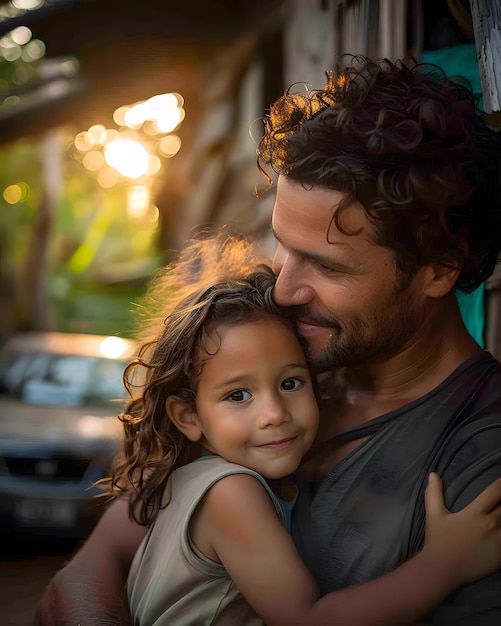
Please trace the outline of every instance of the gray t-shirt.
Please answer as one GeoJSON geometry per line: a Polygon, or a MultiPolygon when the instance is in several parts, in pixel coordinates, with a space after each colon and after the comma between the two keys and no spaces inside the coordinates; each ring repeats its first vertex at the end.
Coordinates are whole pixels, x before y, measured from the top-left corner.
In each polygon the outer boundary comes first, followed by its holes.
{"type": "MultiPolygon", "coordinates": [[[[436,389],[417,401],[342,433],[333,442],[369,438],[332,469],[319,485],[312,484],[298,471],[299,495],[293,518],[293,537],[300,553],[324,593],[367,581],[386,573],[410,557],[423,546],[424,534],[424,492],[430,470],[438,472],[444,483],[446,505],[453,511],[460,510],[482,490],[501,475],[501,365],[484,350],[464,363],[436,389]]],[[[501,569],[497,573],[477,583],[463,587],[449,598],[429,621],[434,624],[488,626],[501,625],[501,569]]]]}

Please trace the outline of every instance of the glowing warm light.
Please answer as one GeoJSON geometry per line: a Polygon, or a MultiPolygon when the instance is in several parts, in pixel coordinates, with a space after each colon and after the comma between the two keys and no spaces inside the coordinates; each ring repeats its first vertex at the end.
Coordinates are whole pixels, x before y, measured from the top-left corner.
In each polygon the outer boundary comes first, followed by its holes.
{"type": "Polygon", "coordinates": [[[126,115],[129,110],[130,107],[126,106],[122,106],[115,110],[113,114],[113,119],[115,123],[119,126],[125,126],[126,124],[125,119],[126,115]]]}
{"type": "Polygon", "coordinates": [[[95,438],[102,436],[105,431],[105,423],[103,419],[95,416],[83,416],[77,420],[77,429],[81,436],[88,438],[97,437],[95,438]]]}
{"type": "Polygon", "coordinates": [[[75,137],[72,146],[75,158],[83,160],[85,167],[97,172],[99,185],[108,189],[119,182],[118,174],[134,180],[144,175],[153,176],[161,170],[162,158],[174,156],[182,146],[179,136],[169,134],[185,119],[185,112],[183,108],[184,100],[179,93],[167,93],[153,96],[147,100],[118,107],[113,114],[113,120],[120,129],[107,129],[101,124],[94,125],[85,132],[78,133],[75,137]],[[104,163],[99,159],[98,154],[104,155],[104,163]],[[166,138],[159,135],[168,135],[166,138]]]}
{"type": "Polygon", "coordinates": [[[77,149],[81,152],[86,152],[92,148],[94,144],[92,137],[89,132],[85,131],[77,134],[74,140],[74,144],[77,149]]]}
{"type": "Polygon", "coordinates": [[[177,102],[177,106],[182,107],[184,106],[184,99],[182,95],[176,92],[173,92],[172,95],[176,98],[177,102]]]}
{"type": "Polygon", "coordinates": [[[175,94],[170,93],[153,96],[145,102],[145,106],[148,111],[152,112],[160,110],[161,111],[166,109],[173,108],[178,106],[178,101],[175,94]]]}
{"type": "Polygon", "coordinates": [[[173,130],[183,121],[185,116],[185,112],[183,108],[177,107],[159,112],[157,117],[155,121],[159,132],[163,133],[167,133],[173,130]]]}
{"type": "Polygon", "coordinates": [[[149,175],[153,175],[157,173],[161,168],[161,162],[160,158],[154,155],[150,155],[149,157],[147,173],[149,175]]]}
{"type": "Polygon", "coordinates": [[[109,336],[104,339],[101,343],[99,347],[100,352],[104,357],[109,358],[119,358],[123,354],[127,347],[127,343],[118,337],[113,336],[109,336]]]}
{"type": "Polygon", "coordinates": [[[12,205],[20,202],[22,196],[22,192],[21,188],[17,185],[11,185],[4,189],[3,196],[4,199],[7,203],[12,205]]]}
{"type": "Polygon", "coordinates": [[[18,182],[20,183],[10,185],[4,189],[3,196],[4,200],[9,204],[14,204],[25,201],[29,198],[31,191],[30,187],[27,183],[23,182],[18,182]]]}
{"type": "Polygon", "coordinates": [[[83,158],[83,163],[86,168],[92,171],[98,171],[104,166],[105,162],[104,156],[101,151],[93,150],[87,152],[83,158]]]}
{"type": "Polygon", "coordinates": [[[105,137],[102,143],[103,143],[104,146],[113,141],[120,140],[120,134],[117,130],[113,129],[106,129],[105,137]]]}
{"type": "Polygon", "coordinates": [[[151,136],[157,135],[158,133],[158,129],[156,123],[156,122],[150,120],[146,120],[142,127],[142,131],[147,134],[151,136]]]}
{"type": "Polygon", "coordinates": [[[20,26],[11,31],[10,34],[12,41],[19,45],[25,45],[30,41],[32,37],[32,33],[30,29],[24,26],[20,26]]]}
{"type": "Polygon", "coordinates": [[[105,150],[105,159],[108,164],[116,169],[123,175],[130,178],[137,178],[145,174],[148,169],[149,155],[145,148],[140,143],[135,141],[122,140],[120,141],[113,141],[106,145],[105,150]]]}
{"type": "Polygon", "coordinates": [[[143,185],[131,186],[128,190],[127,199],[127,211],[130,218],[134,220],[142,220],[147,214],[149,202],[149,191],[147,187],[143,185]]]}
{"type": "Polygon", "coordinates": [[[125,115],[125,123],[127,127],[132,128],[139,128],[144,122],[147,118],[147,110],[143,103],[139,103],[128,110],[125,115]]]}
{"type": "Polygon", "coordinates": [[[181,147],[182,143],[180,138],[176,135],[169,135],[162,138],[158,143],[158,150],[164,155],[170,157],[174,156],[178,152],[181,147]]]}
{"type": "Polygon", "coordinates": [[[114,187],[117,184],[119,176],[117,170],[111,167],[104,167],[98,172],[97,180],[100,186],[107,189],[114,187]]]}
{"type": "Polygon", "coordinates": [[[94,145],[102,145],[106,138],[106,130],[104,126],[100,124],[96,124],[89,128],[88,131],[89,134],[92,138],[94,145]]]}
{"type": "Polygon", "coordinates": [[[159,218],[159,208],[154,205],[149,208],[149,209],[146,216],[146,221],[150,223],[154,223],[158,222],[159,218]]]}

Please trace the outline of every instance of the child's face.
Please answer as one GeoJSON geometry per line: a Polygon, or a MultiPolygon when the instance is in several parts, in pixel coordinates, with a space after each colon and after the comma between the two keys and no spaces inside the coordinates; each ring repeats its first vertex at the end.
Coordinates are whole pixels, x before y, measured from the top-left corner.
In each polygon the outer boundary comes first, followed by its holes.
{"type": "Polygon", "coordinates": [[[203,364],[196,395],[196,418],[201,434],[200,442],[208,449],[229,461],[249,467],[269,479],[284,477],[294,471],[313,442],[318,424],[318,409],[303,350],[293,332],[277,320],[270,319],[233,325],[222,325],[215,328],[209,335],[201,357],[203,364]]]}

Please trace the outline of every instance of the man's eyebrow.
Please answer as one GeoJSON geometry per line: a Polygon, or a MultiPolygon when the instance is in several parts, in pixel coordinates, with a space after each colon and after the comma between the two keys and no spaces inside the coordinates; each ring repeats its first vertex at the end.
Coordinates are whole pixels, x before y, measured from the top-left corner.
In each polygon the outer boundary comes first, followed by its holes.
{"type": "MultiPolygon", "coordinates": [[[[298,254],[302,256],[316,261],[323,265],[341,267],[349,267],[347,264],[325,256],[313,251],[293,248],[293,251],[298,254]]],[[[285,245],[272,226],[271,229],[273,235],[279,244],[283,245],[287,250],[287,246],[285,245]]]]}

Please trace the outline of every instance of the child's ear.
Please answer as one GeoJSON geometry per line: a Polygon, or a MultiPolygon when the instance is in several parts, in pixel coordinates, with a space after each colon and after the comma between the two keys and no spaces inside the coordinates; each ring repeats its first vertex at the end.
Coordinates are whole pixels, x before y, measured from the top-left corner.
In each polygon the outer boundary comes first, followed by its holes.
{"type": "Polygon", "coordinates": [[[191,441],[196,442],[200,440],[203,434],[198,421],[197,415],[190,405],[175,396],[169,396],[166,401],[166,411],[168,416],[171,421],[178,429],[182,433],[191,441]]]}

